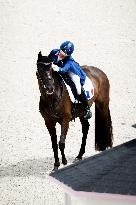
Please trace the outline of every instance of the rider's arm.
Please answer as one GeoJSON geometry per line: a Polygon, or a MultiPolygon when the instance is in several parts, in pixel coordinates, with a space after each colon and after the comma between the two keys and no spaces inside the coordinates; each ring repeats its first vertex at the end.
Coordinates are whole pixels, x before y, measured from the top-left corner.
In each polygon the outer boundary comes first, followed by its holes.
{"type": "Polygon", "coordinates": [[[65,72],[69,71],[70,67],[70,63],[68,61],[63,67],[59,67],[59,72],[65,73],[65,72]]]}
{"type": "Polygon", "coordinates": [[[53,49],[48,56],[48,60],[49,58],[50,62],[53,62],[55,58],[56,53],[60,50],[58,49],[53,49]]]}

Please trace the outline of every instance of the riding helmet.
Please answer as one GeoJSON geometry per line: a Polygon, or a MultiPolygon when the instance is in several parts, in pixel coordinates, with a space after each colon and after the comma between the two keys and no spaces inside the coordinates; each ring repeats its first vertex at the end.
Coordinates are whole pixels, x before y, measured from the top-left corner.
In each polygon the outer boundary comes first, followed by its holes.
{"type": "Polygon", "coordinates": [[[73,53],[74,49],[74,44],[73,43],[69,41],[66,41],[62,43],[60,47],[60,48],[63,52],[69,56],[73,53]]]}

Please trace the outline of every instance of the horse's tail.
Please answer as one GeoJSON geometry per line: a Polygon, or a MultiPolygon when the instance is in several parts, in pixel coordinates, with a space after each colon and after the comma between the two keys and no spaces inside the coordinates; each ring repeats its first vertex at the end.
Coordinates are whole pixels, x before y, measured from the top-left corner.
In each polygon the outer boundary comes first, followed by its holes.
{"type": "Polygon", "coordinates": [[[106,105],[103,103],[96,102],[95,105],[95,149],[101,151],[102,151],[110,147],[111,149],[113,142],[112,124],[111,117],[109,108],[109,104],[107,105],[106,105]]]}

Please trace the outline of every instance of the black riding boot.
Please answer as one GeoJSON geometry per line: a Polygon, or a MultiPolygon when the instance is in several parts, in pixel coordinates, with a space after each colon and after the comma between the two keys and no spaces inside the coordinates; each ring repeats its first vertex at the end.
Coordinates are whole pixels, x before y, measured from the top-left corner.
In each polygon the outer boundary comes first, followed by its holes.
{"type": "Polygon", "coordinates": [[[90,106],[89,108],[88,102],[86,98],[86,96],[84,91],[83,89],[81,95],[78,96],[80,101],[82,104],[84,108],[85,112],[84,117],[86,120],[91,118],[92,116],[92,112],[90,110],[90,106]]]}

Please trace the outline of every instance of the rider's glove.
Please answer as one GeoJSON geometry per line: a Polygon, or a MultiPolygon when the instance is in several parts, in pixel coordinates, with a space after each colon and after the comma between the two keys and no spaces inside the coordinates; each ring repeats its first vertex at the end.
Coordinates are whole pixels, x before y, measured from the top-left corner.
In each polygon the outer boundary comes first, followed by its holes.
{"type": "Polygon", "coordinates": [[[57,66],[53,66],[53,70],[57,72],[59,71],[59,67],[57,66]]]}

